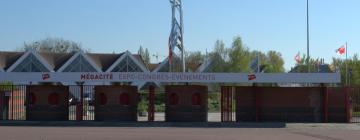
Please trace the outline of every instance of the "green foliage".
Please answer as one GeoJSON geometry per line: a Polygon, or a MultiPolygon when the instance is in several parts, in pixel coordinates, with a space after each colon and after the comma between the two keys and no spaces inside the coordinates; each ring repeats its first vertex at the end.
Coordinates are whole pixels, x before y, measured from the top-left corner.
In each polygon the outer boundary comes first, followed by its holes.
{"type": "Polygon", "coordinates": [[[146,47],[145,51],[141,45],[138,51],[138,53],[142,58],[145,64],[148,64],[146,65],[150,64],[150,60],[151,62],[150,57],[150,56],[149,52],[147,48],[146,47]]]}
{"type": "Polygon", "coordinates": [[[359,86],[360,84],[360,61],[357,54],[356,53],[353,57],[347,60],[338,58],[333,58],[332,66],[334,70],[335,71],[339,71],[341,75],[343,85],[345,85],[346,81],[346,65],[347,63],[348,67],[349,72],[351,68],[352,71],[350,75],[350,71],[349,74],[348,72],[349,76],[350,85],[355,86],[359,86]]]}
{"type": "MultiPolygon", "coordinates": [[[[290,72],[299,73],[308,73],[309,70],[307,61],[306,60],[306,56],[304,53],[301,58],[300,63],[296,64],[296,66],[292,68],[291,68],[290,72]]],[[[309,60],[310,73],[314,73],[318,72],[318,66],[321,62],[321,59],[318,58],[316,59],[310,57],[309,60]]],[[[331,72],[330,70],[329,72],[331,72]]]]}
{"type": "Polygon", "coordinates": [[[194,51],[196,52],[187,52],[185,58],[186,56],[186,62],[188,65],[191,64],[199,64],[203,63],[205,56],[200,53],[202,52],[198,51],[194,51]]]}
{"type": "Polygon", "coordinates": [[[265,53],[258,51],[250,51],[243,43],[240,37],[235,37],[232,44],[231,48],[225,48],[225,45],[223,41],[219,40],[215,41],[215,46],[213,52],[210,53],[210,58],[212,61],[212,72],[250,72],[250,65],[251,61],[256,59],[257,55],[259,55],[260,65],[264,67],[264,73],[279,73],[285,71],[284,66],[284,61],[280,53],[275,51],[270,51],[265,53]]]}
{"type": "Polygon", "coordinates": [[[224,72],[228,71],[226,69],[227,65],[226,61],[228,60],[228,54],[229,50],[225,48],[225,45],[223,41],[219,40],[217,40],[215,44],[215,46],[213,52],[211,52],[209,56],[211,61],[212,61],[212,72],[224,72]]]}
{"type": "Polygon", "coordinates": [[[138,112],[147,112],[148,104],[146,101],[142,99],[138,104],[138,112]]]}
{"type": "Polygon", "coordinates": [[[249,49],[245,47],[244,46],[240,37],[236,37],[233,42],[229,54],[229,63],[228,72],[250,72],[250,68],[249,66],[251,62],[249,49]]]}
{"type": "Polygon", "coordinates": [[[0,91],[11,91],[13,87],[13,83],[11,82],[0,82],[0,91]]]}
{"type": "Polygon", "coordinates": [[[159,104],[155,104],[155,111],[158,112],[165,112],[165,104],[163,103],[159,104]]]}
{"type": "Polygon", "coordinates": [[[211,112],[219,112],[220,110],[220,101],[219,97],[220,93],[216,93],[210,94],[209,92],[208,97],[209,95],[208,100],[208,111],[211,112]]]}
{"type": "MultiPolygon", "coordinates": [[[[65,40],[61,38],[54,38],[48,37],[48,38],[28,43],[25,42],[23,47],[20,50],[22,51],[35,50],[39,52],[46,52],[63,53],[67,53],[76,52],[82,50],[81,44],[73,41],[67,40],[65,40]]],[[[85,52],[89,52],[91,50],[84,50],[85,52]]]]}
{"type": "Polygon", "coordinates": [[[266,60],[264,61],[264,65],[266,65],[265,69],[265,73],[281,73],[285,71],[284,66],[283,68],[284,62],[283,58],[282,58],[280,53],[275,51],[269,51],[266,56],[266,60]]]}

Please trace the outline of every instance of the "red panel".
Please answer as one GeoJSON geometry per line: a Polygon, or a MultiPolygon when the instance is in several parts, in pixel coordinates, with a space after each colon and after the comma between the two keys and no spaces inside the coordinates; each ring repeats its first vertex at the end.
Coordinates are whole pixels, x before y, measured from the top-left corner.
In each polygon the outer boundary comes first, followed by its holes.
{"type": "Polygon", "coordinates": [[[120,96],[120,104],[123,105],[129,105],[130,104],[130,100],[129,95],[128,93],[122,93],[120,96]]]}
{"type": "Polygon", "coordinates": [[[179,98],[177,94],[176,93],[172,93],[170,96],[170,105],[178,105],[179,101],[179,98]]]}
{"type": "Polygon", "coordinates": [[[36,102],[36,95],[32,92],[30,93],[29,94],[29,105],[34,105],[36,102]]]}
{"type": "Polygon", "coordinates": [[[107,98],[105,94],[103,93],[101,93],[100,96],[100,105],[106,105],[107,101],[107,98]]]}
{"type": "Polygon", "coordinates": [[[200,94],[198,93],[196,93],[192,95],[192,105],[201,105],[201,101],[200,94]]]}
{"type": "Polygon", "coordinates": [[[49,95],[48,98],[48,103],[51,105],[58,105],[59,103],[59,97],[58,93],[53,93],[49,95]]]}

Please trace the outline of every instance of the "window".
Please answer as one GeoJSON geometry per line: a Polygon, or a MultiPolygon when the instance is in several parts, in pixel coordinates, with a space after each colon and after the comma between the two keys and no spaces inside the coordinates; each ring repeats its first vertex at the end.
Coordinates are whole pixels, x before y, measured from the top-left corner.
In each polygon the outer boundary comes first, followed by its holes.
{"type": "Polygon", "coordinates": [[[128,56],[126,56],[125,59],[124,59],[119,63],[118,64],[112,71],[113,72],[142,72],[142,69],[128,56]]]}
{"type": "Polygon", "coordinates": [[[13,71],[14,72],[49,72],[49,71],[35,56],[31,53],[20,63],[19,63],[13,71]]]}
{"type": "Polygon", "coordinates": [[[97,72],[97,70],[87,61],[83,55],[80,55],[70,63],[63,71],[64,72],[97,72]]]}

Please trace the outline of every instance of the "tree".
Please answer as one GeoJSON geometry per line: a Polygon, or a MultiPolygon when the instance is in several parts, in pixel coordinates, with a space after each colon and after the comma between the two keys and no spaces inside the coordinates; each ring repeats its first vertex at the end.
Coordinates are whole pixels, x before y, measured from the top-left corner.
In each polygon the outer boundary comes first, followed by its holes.
{"type": "Polygon", "coordinates": [[[232,44],[232,48],[230,49],[229,56],[229,72],[249,72],[250,70],[250,66],[249,68],[250,62],[250,53],[248,49],[249,48],[244,47],[244,46],[240,37],[235,37],[235,38],[232,44]]]}
{"type": "Polygon", "coordinates": [[[186,55],[186,63],[189,64],[200,64],[204,62],[204,60],[205,56],[201,54],[201,52],[199,51],[195,51],[197,52],[187,52],[186,55]]]}
{"type": "Polygon", "coordinates": [[[145,52],[142,46],[141,45],[138,51],[138,56],[139,54],[142,58],[145,64],[150,64],[150,55],[148,50],[146,47],[145,52]]]}
{"type": "Polygon", "coordinates": [[[337,58],[333,58],[332,64],[331,64],[333,68],[333,71],[340,72],[343,85],[345,85],[346,81],[346,62],[348,66],[348,70],[350,85],[355,86],[356,86],[360,85],[360,61],[357,54],[356,53],[353,57],[347,60],[337,58]]]}
{"type": "Polygon", "coordinates": [[[321,59],[317,58],[317,59],[309,57],[309,59],[310,71],[309,71],[306,59],[307,59],[305,54],[303,54],[301,58],[300,63],[296,64],[296,66],[291,68],[290,72],[297,73],[306,73],[310,72],[311,73],[315,73],[319,72],[319,66],[321,63],[321,59]]]}
{"type": "Polygon", "coordinates": [[[212,62],[212,72],[225,72],[227,71],[227,67],[228,53],[228,49],[225,48],[225,45],[223,41],[221,40],[217,40],[215,43],[214,50],[209,55],[209,57],[212,62]]]}
{"type": "Polygon", "coordinates": [[[144,58],[145,63],[149,64],[150,62],[150,55],[148,50],[146,47],[145,51],[144,58]]]}
{"type": "Polygon", "coordinates": [[[281,73],[285,71],[284,66],[284,61],[280,53],[275,51],[269,51],[266,56],[267,58],[267,60],[265,64],[265,68],[264,72],[267,73],[281,73]]]}
{"type": "MultiPolygon", "coordinates": [[[[73,41],[61,39],[62,38],[54,38],[48,37],[48,38],[41,40],[28,43],[25,42],[23,47],[21,49],[22,51],[35,50],[39,52],[45,52],[62,53],[66,53],[77,52],[81,50],[83,50],[80,43],[77,43],[73,41]]],[[[89,52],[91,50],[84,50],[85,52],[89,52]]]]}

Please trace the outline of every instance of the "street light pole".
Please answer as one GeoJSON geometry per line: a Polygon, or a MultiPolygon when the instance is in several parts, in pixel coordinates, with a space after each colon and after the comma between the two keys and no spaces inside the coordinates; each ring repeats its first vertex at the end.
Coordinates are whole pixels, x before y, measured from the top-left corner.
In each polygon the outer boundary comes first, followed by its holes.
{"type": "Polygon", "coordinates": [[[307,58],[306,62],[307,60],[308,73],[310,73],[310,63],[309,48],[310,45],[309,40],[309,0],[307,0],[307,58]]]}

